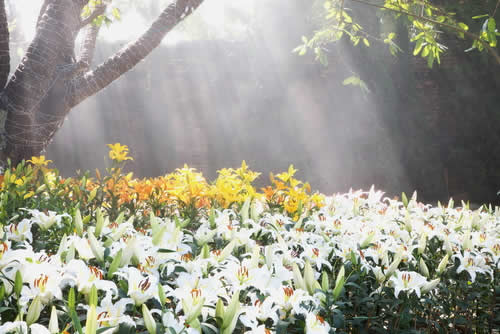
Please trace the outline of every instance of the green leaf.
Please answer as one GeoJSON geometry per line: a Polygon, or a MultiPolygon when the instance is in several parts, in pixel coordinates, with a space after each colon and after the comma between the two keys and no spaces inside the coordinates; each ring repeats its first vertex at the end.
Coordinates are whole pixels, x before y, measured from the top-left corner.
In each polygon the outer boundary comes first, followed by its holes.
{"type": "Polygon", "coordinates": [[[416,44],[415,48],[413,52],[413,55],[416,56],[419,54],[422,49],[422,48],[424,45],[424,39],[419,39],[416,44]]]}
{"type": "Polygon", "coordinates": [[[441,23],[445,22],[446,18],[445,16],[440,16],[436,18],[436,21],[440,23],[441,23]]]}
{"type": "Polygon", "coordinates": [[[177,251],[173,250],[167,249],[164,248],[160,248],[162,249],[158,249],[158,253],[173,253],[177,251]]]}
{"type": "Polygon", "coordinates": [[[80,321],[76,312],[74,309],[71,309],[70,312],[70,317],[71,317],[74,328],[78,331],[79,334],[83,334],[83,332],[80,321]]]}
{"type": "Polygon", "coordinates": [[[119,250],[115,257],[114,258],[110,266],[106,277],[109,279],[111,279],[114,273],[118,268],[122,258],[122,250],[119,250]]]}
{"type": "Polygon", "coordinates": [[[430,51],[430,46],[428,43],[423,49],[421,56],[424,57],[424,58],[428,56],[430,51]]]}
{"type": "Polygon", "coordinates": [[[359,81],[360,81],[359,77],[355,76],[350,76],[343,81],[343,85],[359,85],[359,81]]]}
{"type": "Polygon", "coordinates": [[[483,15],[473,16],[472,19],[478,19],[486,17],[489,17],[489,14],[485,14],[483,15]]]}
{"type": "Polygon", "coordinates": [[[469,28],[465,23],[461,22],[458,23],[459,28],[465,31],[468,31],[469,29],[469,28]]]}
{"type": "Polygon", "coordinates": [[[113,8],[112,10],[112,14],[119,22],[121,19],[121,14],[119,9],[117,8],[113,8]]]}
{"type": "Polygon", "coordinates": [[[488,24],[487,27],[489,32],[494,33],[496,30],[496,22],[494,18],[490,17],[488,20],[488,24]]]}

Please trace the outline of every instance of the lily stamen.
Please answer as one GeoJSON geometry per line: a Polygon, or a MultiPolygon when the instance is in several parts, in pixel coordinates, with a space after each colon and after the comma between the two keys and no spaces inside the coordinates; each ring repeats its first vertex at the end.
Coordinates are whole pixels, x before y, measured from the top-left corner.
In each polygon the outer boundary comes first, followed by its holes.
{"type": "Polygon", "coordinates": [[[151,286],[151,282],[149,281],[149,277],[148,277],[144,280],[140,281],[139,285],[137,286],[144,292],[151,286]]]}
{"type": "Polygon", "coordinates": [[[94,277],[95,278],[102,280],[104,276],[101,270],[94,266],[89,266],[89,269],[94,277]]]}
{"type": "Polygon", "coordinates": [[[293,288],[289,287],[284,287],[283,289],[285,294],[287,297],[291,297],[294,293],[294,292],[293,288]]]}
{"type": "Polygon", "coordinates": [[[312,250],[313,254],[317,257],[319,257],[319,252],[320,252],[318,248],[313,248],[312,250]]]}

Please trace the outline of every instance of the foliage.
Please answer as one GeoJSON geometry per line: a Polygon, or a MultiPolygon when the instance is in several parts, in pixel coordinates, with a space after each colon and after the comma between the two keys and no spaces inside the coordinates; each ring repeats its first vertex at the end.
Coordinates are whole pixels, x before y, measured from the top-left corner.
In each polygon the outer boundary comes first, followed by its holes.
{"type": "Polygon", "coordinates": [[[472,48],[467,51],[474,49],[482,51],[486,50],[493,55],[500,65],[500,58],[496,49],[497,45],[497,38],[500,34],[497,28],[495,18],[498,7],[489,14],[475,16],[472,18],[485,20],[479,32],[469,32],[469,25],[456,19],[456,13],[447,10],[436,5],[433,1],[410,0],[385,0],[382,4],[363,0],[326,0],[323,7],[322,20],[319,28],[310,39],[303,37],[302,44],[293,51],[303,56],[308,50],[313,50],[317,58],[322,64],[327,65],[327,54],[329,46],[346,38],[351,41],[354,46],[361,45],[369,48],[371,40],[382,42],[387,45],[391,54],[395,55],[400,49],[395,42],[396,32],[382,32],[381,36],[375,36],[361,26],[362,19],[356,17],[357,11],[348,5],[358,4],[369,8],[380,9],[383,20],[401,19],[407,24],[410,39],[414,44],[413,55],[419,55],[427,60],[428,66],[432,67],[436,61],[440,65],[442,53],[446,51],[446,46],[439,42],[442,33],[441,29],[449,30],[462,39],[466,36],[473,40],[472,48]]]}
{"type": "Polygon", "coordinates": [[[430,207],[402,194],[402,201],[386,198],[378,191],[353,191],[328,197],[311,192],[309,185],[296,179],[293,165],[287,171],[270,176],[271,184],[260,192],[251,184],[260,174],[250,170],[244,161],[238,169],[223,169],[215,182],[209,184],[198,171],[186,166],[162,177],[139,180],[121,172],[128,157],[126,145],[110,145],[113,163],[104,176],[98,171],[93,179],[88,172],[74,178],[62,179],[56,169],[48,169],[46,157],[33,157],[31,161],[6,170],[1,179],[0,204],[2,229],[0,233],[0,333],[19,331],[35,333],[248,333],[404,332],[491,331],[498,317],[494,299],[499,289],[500,250],[499,237],[500,208],[484,207],[472,212],[465,203],[456,209],[452,200],[447,206],[430,207]]]}

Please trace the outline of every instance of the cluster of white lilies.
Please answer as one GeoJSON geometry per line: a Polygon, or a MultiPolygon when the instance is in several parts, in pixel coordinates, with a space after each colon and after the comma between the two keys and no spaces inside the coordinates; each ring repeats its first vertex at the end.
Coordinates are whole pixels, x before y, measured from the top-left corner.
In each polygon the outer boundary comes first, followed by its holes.
{"type": "Polygon", "coordinates": [[[156,334],[158,327],[165,328],[167,333],[200,333],[203,328],[222,333],[273,333],[282,319],[294,324],[294,319],[300,319],[306,333],[329,333],[334,331],[333,324],[325,317],[325,292],[329,291],[334,299],[346,298],[343,289],[350,276],[344,264],[355,262],[361,270],[375,278],[379,285],[372,293],[379,293],[383,287],[391,287],[395,298],[413,295],[438,294],[441,277],[452,269],[473,284],[480,276],[491,280],[500,265],[500,212],[496,210],[471,211],[465,208],[433,207],[419,203],[414,198],[404,203],[382,197],[384,193],[372,191],[356,192],[328,197],[326,205],[310,214],[306,212],[296,222],[285,215],[271,212],[261,201],[246,202],[240,212],[214,210],[199,222],[199,228],[189,230],[175,217],[151,217],[148,229],[133,228],[134,216],[127,220],[124,216],[112,222],[98,211],[90,223],[84,224],[78,212],[73,218],[66,214],[28,210],[30,218],[5,226],[0,234],[0,316],[16,313],[8,322],[0,320],[0,333],[82,333],[89,334],[118,332],[119,327],[125,324],[139,332],[156,334]],[[71,220],[75,234],[62,236],[58,253],[35,252],[31,246],[33,225],[37,224],[43,230],[62,224],[64,220],[71,220]],[[433,239],[439,243],[440,261],[426,261],[437,254],[428,254],[428,245],[433,239]]]}

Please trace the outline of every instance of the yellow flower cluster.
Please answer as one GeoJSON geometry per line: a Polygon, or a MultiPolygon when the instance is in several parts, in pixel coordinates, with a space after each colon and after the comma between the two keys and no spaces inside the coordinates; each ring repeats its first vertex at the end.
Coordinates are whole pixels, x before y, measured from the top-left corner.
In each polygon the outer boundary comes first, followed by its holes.
{"type": "MultiPolygon", "coordinates": [[[[280,209],[296,219],[308,210],[322,207],[324,200],[323,195],[317,193],[311,194],[310,184],[301,182],[294,177],[297,170],[291,165],[287,171],[276,175],[270,174],[271,185],[258,191],[252,184],[261,174],[250,170],[244,160],[238,169],[226,168],[219,170],[217,179],[210,184],[201,173],[185,165],[171,173],[160,177],[140,179],[134,178],[132,173],[122,174],[120,168],[110,168],[106,177],[96,170],[96,176],[64,179],[58,176],[57,170],[52,170],[44,167],[50,162],[43,155],[29,160],[34,167],[27,166],[29,171],[38,172],[26,177],[24,172],[7,171],[6,175],[0,175],[0,190],[12,187],[26,199],[44,190],[52,190],[58,187],[57,195],[73,199],[77,198],[85,203],[90,203],[97,196],[104,207],[128,205],[136,209],[150,210],[148,208],[169,206],[180,209],[188,207],[195,208],[229,208],[240,205],[249,199],[262,199],[270,206],[280,209]]],[[[118,163],[133,159],[128,156],[129,148],[119,143],[109,144],[109,158],[118,163]]]]}

